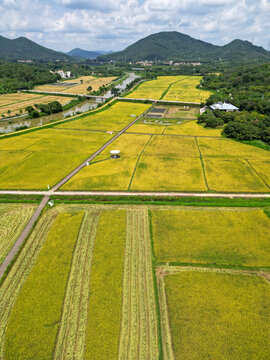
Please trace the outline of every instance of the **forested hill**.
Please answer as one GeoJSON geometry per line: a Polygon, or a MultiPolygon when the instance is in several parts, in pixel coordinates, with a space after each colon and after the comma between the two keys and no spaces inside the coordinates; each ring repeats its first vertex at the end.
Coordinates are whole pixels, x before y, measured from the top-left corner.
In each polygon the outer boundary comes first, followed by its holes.
{"type": "Polygon", "coordinates": [[[13,40],[0,36],[0,58],[6,59],[17,60],[31,60],[44,61],[67,60],[72,59],[68,55],[49,49],[38,44],[24,37],[20,37],[13,40]]]}
{"type": "Polygon", "coordinates": [[[129,46],[125,50],[111,54],[100,56],[99,59],[105,61],[113,60],[118,61],[129,61],[154,60],[168,61],[172,60],[183,61],[220,61],[220,60],[228,62],[259,61],[266,61],[270,60],[270,52],[260,47],[254,45],[247,41],[235,40],[224,46],[219,46],[195,39],[187,35],[176,32],[161,32],[146,37],[129,46]]]}
{"type": "Polygon", "coordinates": [[[68,55],[75,57],[87,59],[94,59],[99,56],[101,55],[101,53],[94,51],[89,51],[78,48],[76,48],[68,52],[68,55]]]}

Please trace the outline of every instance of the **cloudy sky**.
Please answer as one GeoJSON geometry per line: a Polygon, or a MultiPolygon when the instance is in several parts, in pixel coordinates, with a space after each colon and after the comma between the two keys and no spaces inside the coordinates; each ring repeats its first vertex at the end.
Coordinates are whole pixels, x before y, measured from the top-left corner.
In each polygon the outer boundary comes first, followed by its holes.
{"type": "Polygon", "coordinates": [[[178,31],[199,39],[219,45],[227,43],[236,38],[252,41],[255,45],[262,46],[268,49],[270,37],[270,0],[0,0],[0,35],[10,38],[23,36],[55,50],[68,51],[77,46],[87,50],[121,50],[141,38],[156,32],[165,31],[178,31]]]}

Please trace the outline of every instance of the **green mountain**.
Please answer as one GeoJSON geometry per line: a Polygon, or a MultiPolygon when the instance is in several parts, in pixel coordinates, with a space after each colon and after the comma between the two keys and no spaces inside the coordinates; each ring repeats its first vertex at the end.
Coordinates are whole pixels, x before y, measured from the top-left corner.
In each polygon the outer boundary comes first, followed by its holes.
{"type": "Polygon", "coordinates": [[[94,59],[101,55],[103,55],[99,52],[93,51],[89,51],[78,48],[76,48],[66,53],[69,55],[73,57],[88,59],[94,59]]]}
{"type": "Polygon", "coordinates": [[[247,61],[266,61],[270,60],[270,52],[260,47],[252,45],[249,41],[235,40],[224,46],[218,46],[199,40],[197,40],[187,35],[176,32],[161,32],[146,37],[127,47],[125,50],[98,57],[99,60],[106,61],[112,60],[117,61],[140,61],[144,60],[179,61],[213,61],[218,60],[240,62],[247,61]]]}
{"type": "Polygon", "coordinates": [[[24,37],[20,37],[13,40],[0,36],[0,58],[16,60],[27,60],[27,59],[40,61],[44,61],[67,60],[72,59],[68,55],[49,49],[38,44],[24,37]]]}

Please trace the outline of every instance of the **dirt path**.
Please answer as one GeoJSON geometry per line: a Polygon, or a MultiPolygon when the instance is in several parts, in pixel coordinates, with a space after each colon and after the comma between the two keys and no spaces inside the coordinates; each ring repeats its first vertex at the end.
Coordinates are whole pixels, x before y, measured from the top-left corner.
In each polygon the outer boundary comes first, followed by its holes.
{"type": "Polygon", "coordinates": [[[32,228],[41,213],[47,202],[49,198],[49,196],[45,195],[41,202],[29,221],[17,240],[8,254],[3,262],[0,267],[0,279],[1,279],[5,272],[7,268],[17,253],[20,247],[31,231],[32,228]]]}
{"type": "Polygon", "coordinates": [[[50,196],[54,195],[63,196],[106,196],[110,197],[119,196],[127,197],[131,196],[140,197],[183,197],[206,198],[227,198],[231,199],[236,198],[256,199],[265,198],[270,198],[270,193],[212,193],[202,192],[198,193],[192,192],[150,192],[122,191],[57,191],[53,189],[49,191],[15,190],[0,190],[0,195],[33,195],[50,196]]]}

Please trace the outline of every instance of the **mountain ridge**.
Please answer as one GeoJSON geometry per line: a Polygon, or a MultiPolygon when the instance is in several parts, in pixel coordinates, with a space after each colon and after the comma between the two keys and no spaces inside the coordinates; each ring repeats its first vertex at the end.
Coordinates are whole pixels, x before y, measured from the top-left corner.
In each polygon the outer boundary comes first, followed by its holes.
{"type": "Polygon", "coordinates": [[[29,39],[25,37],[19,37],[15,39],[10,39],[0,36],[0,58],[15,60],[27,60],[48,61],[55,60],[53,61],[60,60],[70,60],[71,57],[61,52],[58,52],[40,45],[29,39]]]}
{"type": "Polygon", "coordinates": [[[236,39],[227,44],[222,46],[216,45],[193,38],[191,36],[174,31],[169,32],[161,32],[147,36],[130,45],[123,50],[110,54],[99,56],[98,59],[104,61],[114,60],[117,61],[145,61],[143,60],[153,61],[157,60],[164,61],[174,60],[175,61],[206,61],[213,60],[234,61],[249,61],[257,60],[259,61],[270,60],[270,52],[261,47],[256,46],[247,41],[236,39]]]}

